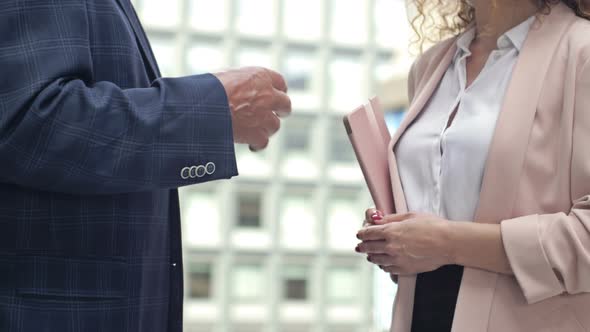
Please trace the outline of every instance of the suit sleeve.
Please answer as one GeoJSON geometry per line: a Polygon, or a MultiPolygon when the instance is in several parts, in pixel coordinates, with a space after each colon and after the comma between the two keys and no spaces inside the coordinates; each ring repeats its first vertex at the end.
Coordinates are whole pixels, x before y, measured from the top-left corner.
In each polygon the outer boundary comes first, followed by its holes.
{"type": "MultiPolygon", "coordinates": [[[[229,178],[237,174],[230,113],[224,88],[214,76],[209,74],[197,76],[158,79],[147,88],[126,88],[109,81],[94,81],[94,71],[84,2],[73,1],[50,3],[35,1],[9,2],[0,5],[0,69],[3,77],[0,82],[0,181],[41,190],[77,194],[111,194],[171,188],[219,179],[229,178]]],[[[119,66],[108,70],[131,70],[119,66]]]]}
{"type": "Polygon", "coordinates": [[[563,293],[576,294],[590,291],[590,229],[590,154],[587,146],[590,141],[590,82],[590,61],[587,61],[578,75],[575,93],[575,105],[572,140],[573,144],[571,166],[571,187],[572,207],[569,213],[562,213],[526,216],[502,222],[501,227],[504,244],[511,266],[528,303],[534,303],[563,293]]]}

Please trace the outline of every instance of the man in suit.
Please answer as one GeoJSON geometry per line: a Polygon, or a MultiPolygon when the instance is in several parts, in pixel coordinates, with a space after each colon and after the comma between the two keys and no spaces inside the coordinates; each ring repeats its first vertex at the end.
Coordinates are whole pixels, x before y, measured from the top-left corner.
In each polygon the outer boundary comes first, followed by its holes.
{"type": "Polygon", "coordinates": [[[181,331],[183,291],[180,222],[177,187],[237,176],[233,142],[249,144],[253,151],[264,148],[281,123],[277,115],[287,115],[291,109],[283,78],[277,73],[259,68],[246,68],[211,74],[174,78],[162,78],[144,32],[129,0],[3,0],[0,6],[0,331],[37,332],[107,332],[181,331]]]}

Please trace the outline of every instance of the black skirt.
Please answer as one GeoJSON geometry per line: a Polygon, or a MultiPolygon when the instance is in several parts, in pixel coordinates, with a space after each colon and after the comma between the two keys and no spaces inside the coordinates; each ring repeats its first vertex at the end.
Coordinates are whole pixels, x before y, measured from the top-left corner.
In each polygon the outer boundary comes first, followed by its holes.
{"type": "Polygon", "coordinates": [[[411,332],[450,332],[452,327],[453,318],[464,267],[455,265],[448,265],[431,272],[422,273],[417,276],[413,312],[412,325],[411,332]]]}

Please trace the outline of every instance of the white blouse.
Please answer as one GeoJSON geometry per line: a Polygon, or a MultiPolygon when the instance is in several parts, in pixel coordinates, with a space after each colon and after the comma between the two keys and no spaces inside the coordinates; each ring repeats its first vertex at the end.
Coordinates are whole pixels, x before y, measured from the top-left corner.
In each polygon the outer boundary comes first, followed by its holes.
{"type": "Polygon", "coordinates": [[[535,18],[532,17],[505,33],[497,41],[498,49],[491,53],[481,73],[470,86],[466,88],[466,60],[471,54],[469,47],[475,36],[475,27],[467,31],[457,39],[457,51],[441,82],[425,108],[404,133],[395,147],[395,151],[401,180],[409,211],[434,214],[450,220],[466,221],[473,220],[479,197],[486,159],[496,123],[513,70],[529,30],[535,18]],[[449,127],[450,117],[457,108],[456,114],[449,127]]]}

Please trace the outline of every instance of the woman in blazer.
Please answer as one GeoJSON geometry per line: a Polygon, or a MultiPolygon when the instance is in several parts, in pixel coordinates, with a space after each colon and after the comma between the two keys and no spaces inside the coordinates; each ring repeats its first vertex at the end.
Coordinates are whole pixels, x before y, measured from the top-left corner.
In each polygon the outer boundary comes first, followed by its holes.
{"type": "Polygon", "coordinates": [[[367,219],[374,224],[360,230],[357,251],[368,254],[368,259],[399,280],[393,315],[392,332],[437,331],[469,332],[490,331],[574,332],[590,330],[590,27],[587,4],[577,0],[473,0],[452,2],[415,1],[422,14],[428,6],[458,5],[460,14],[446,19],[457,36],[439,43],[424,53],[414,64],[409,75],[409,94],[411,105],[407,116],[392,139],[389,151],[391,177],[397,214],[384,216],[379,211],[367,210],[367,219]]]}

